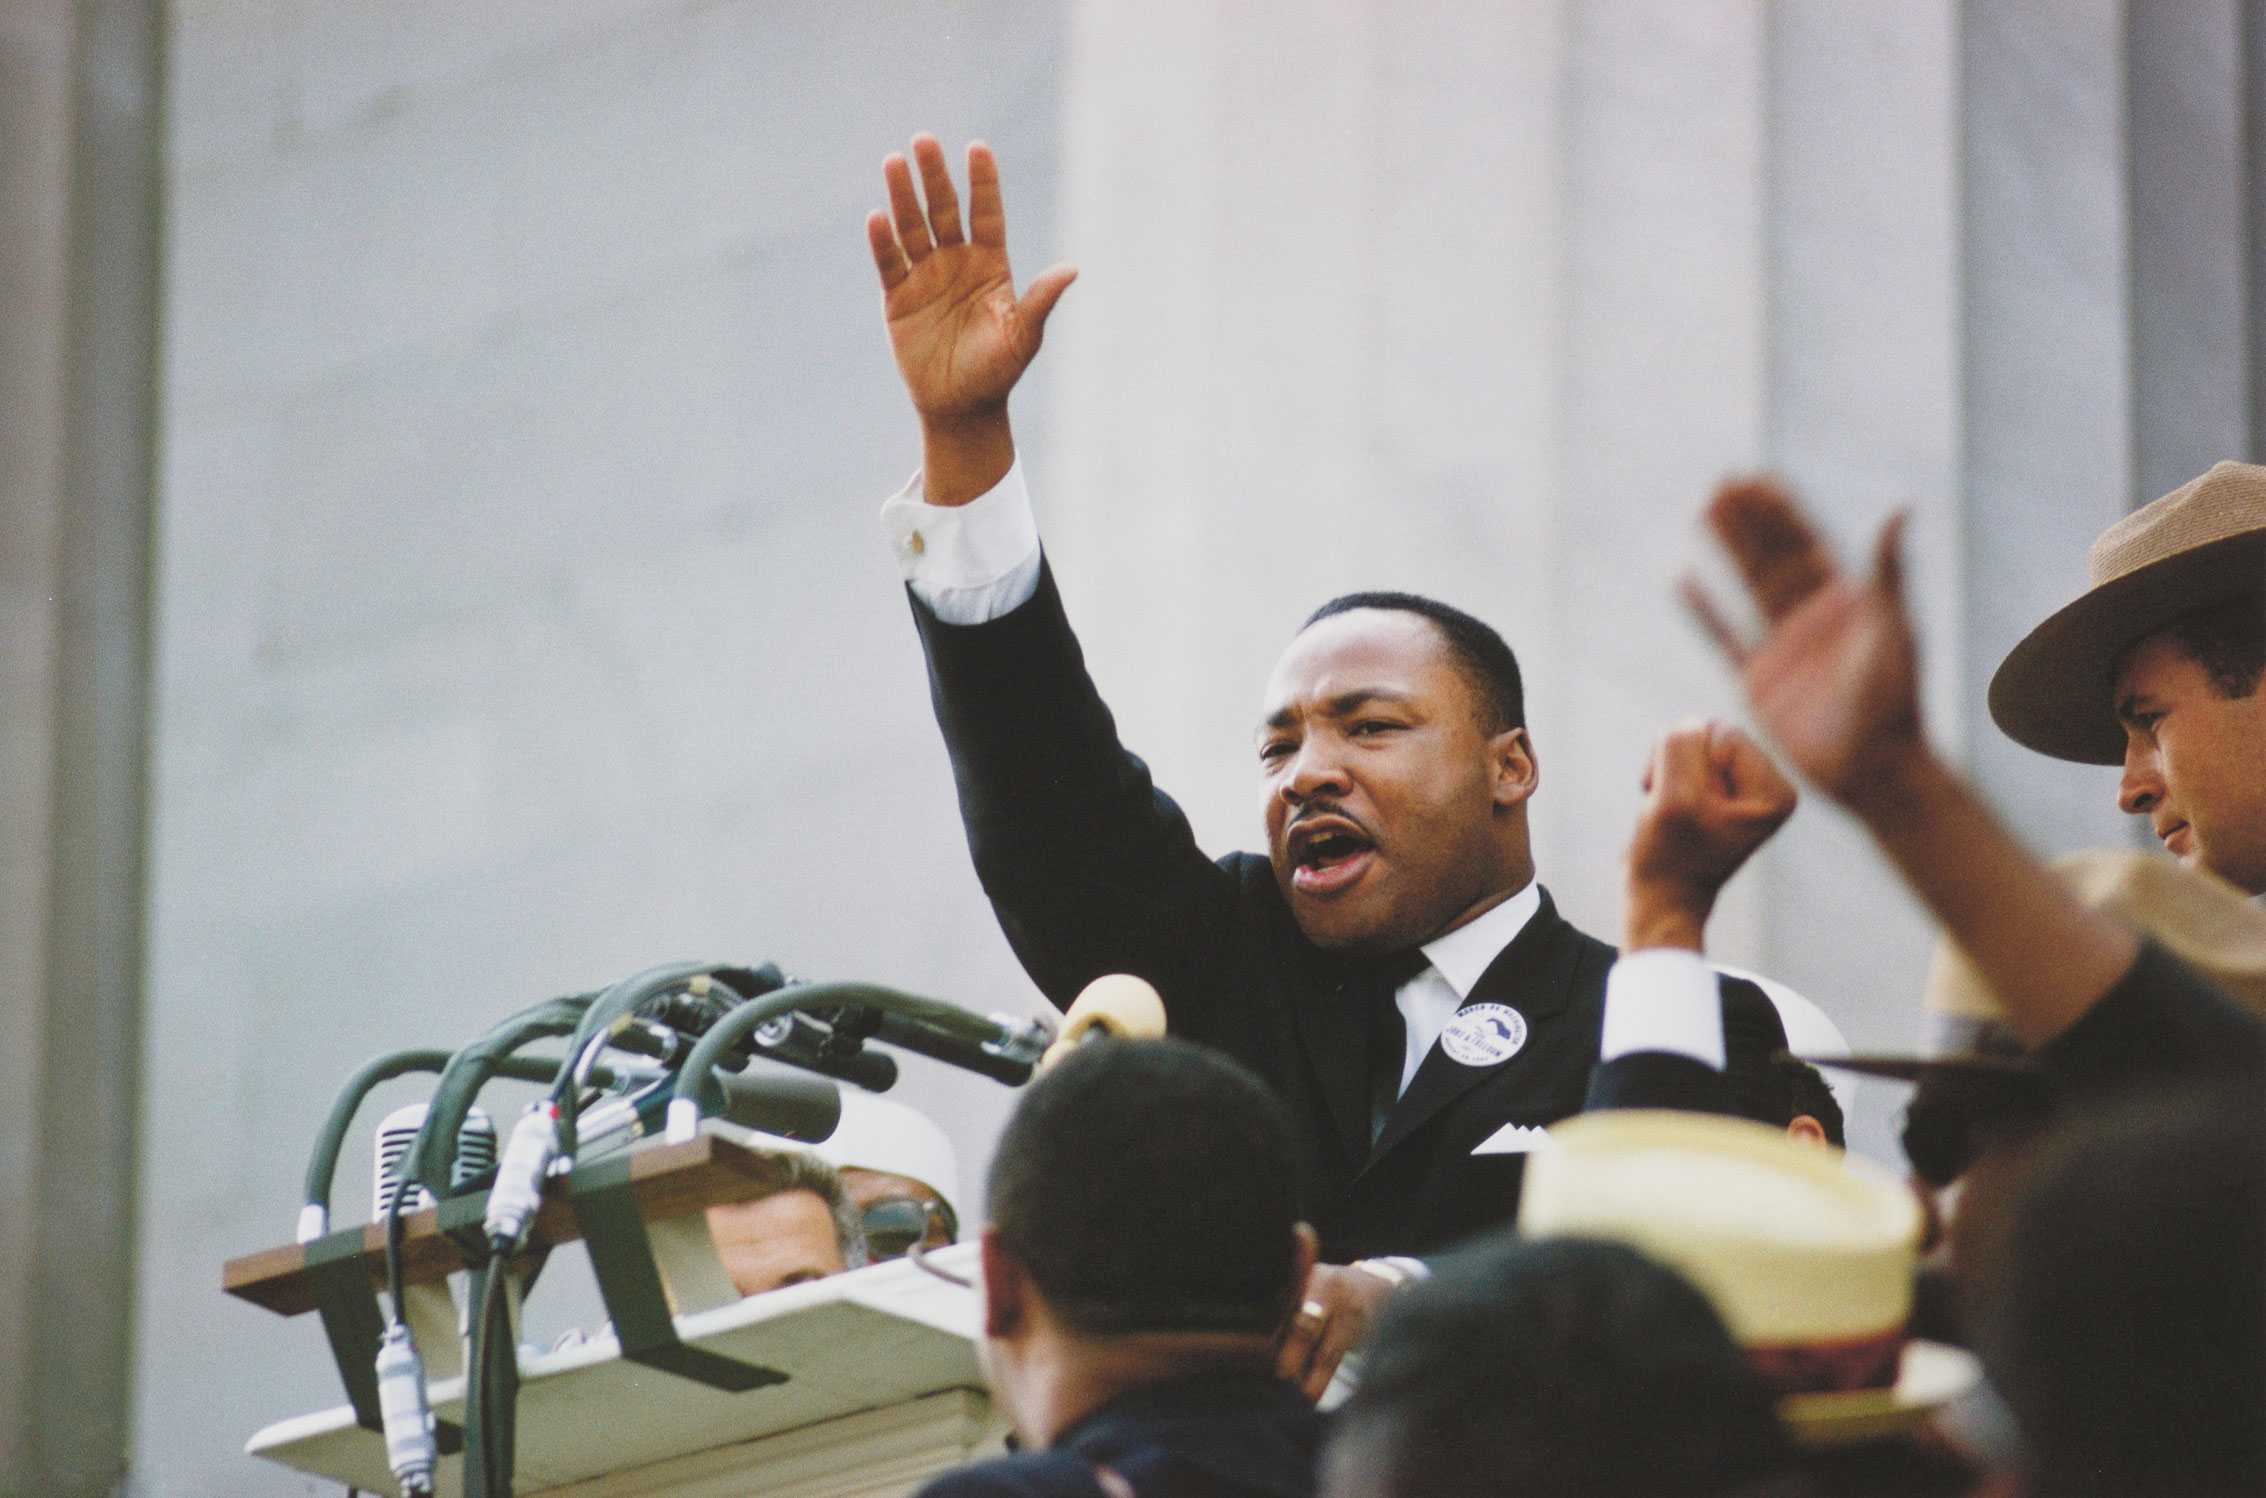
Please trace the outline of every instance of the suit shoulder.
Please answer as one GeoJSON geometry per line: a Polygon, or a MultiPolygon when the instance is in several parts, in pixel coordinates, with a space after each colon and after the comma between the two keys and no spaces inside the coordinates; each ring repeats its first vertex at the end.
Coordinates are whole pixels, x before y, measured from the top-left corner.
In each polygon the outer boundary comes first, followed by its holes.
{"type": "Polygon", "coordinates": [[[918,1490],[915,1498],[1094,1498],[1103,1493],[1088,1463],[1062,1452],[1031,1452],[1000,1457],[946,1473],[918,1490]]]}
{"type": "Polygon", "coordinates": [[[1279,890],[1275,882],[1272,865],[1266,856],[1246,851],[1230,852],[1215,860],[1216,865],[1234,881],[1240,890],[1248,892],[1264,891],[1279,900],[1279,890]]]}
{"type": "Polygon", "coordinates": [[[1577,987],[1593,995],[1601,1002],[1608,974],[1618,957],[1618,948],[1593,936],[1568,922],[1562,922],[1565,938],[1573,948],[1577,987]]]}

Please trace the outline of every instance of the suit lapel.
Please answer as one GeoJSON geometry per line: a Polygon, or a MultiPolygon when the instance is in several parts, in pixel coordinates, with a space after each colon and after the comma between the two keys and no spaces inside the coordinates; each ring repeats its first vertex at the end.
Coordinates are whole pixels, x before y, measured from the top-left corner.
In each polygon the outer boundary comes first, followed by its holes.
{"type": "MultiPolygon", "coordinates": [[[[1560,1011],[1568,1002],[1575,970],[1576,944],[1566,939],[1572,929],[1559,917],[1546,890],[1537,909],[1521,931],[1487,968],[1461,1007],[1493,1002],[1515,1008],[1529,1023],[1560,1011]]],[[[1437,1042],[1393,1109],[1369,1159],[1371,1165],[1465,1093],[1514,1062],[1520,1051],[1492,1064],[1468,1065],[1453,1060],[1437,1042]]]]}

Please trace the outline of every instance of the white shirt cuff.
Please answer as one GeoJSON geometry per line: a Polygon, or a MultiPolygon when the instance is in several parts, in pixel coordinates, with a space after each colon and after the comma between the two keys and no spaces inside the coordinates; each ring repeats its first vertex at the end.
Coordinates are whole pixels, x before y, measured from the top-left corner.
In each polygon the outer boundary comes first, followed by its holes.
{"type": "Polygon", "coordinates": [[[1621,955],[1608,975],[1600,1055],[1602,1062],[1638,1051],[1662,1051],[1686,1055],[1720,1072],[1726,1064],[1721,1005],[1717,974],[1698,953],[1679,948],[1651,948],[1621,955]]]}
{"type": "Polygon", "coordinates": [[[972,626],[1003,616],[1030,599],[1036,591],[1043,554],[1019,459],[993,488],[962,507],[931,506],[921,499],[922,475],[917,471],[903,488],[883,502],[881,519],[901,571],[916,597],[945,623],[972,626]]]}

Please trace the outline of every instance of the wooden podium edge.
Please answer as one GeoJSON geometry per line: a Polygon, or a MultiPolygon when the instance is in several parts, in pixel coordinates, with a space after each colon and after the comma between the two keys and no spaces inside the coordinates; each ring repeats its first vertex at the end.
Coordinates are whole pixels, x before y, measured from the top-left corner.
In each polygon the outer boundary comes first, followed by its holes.
{"type": "MultiPolygon", "coordinates": [[[[648,1222],[684,1215],[712,1205],[759,1198],[780,1189],[785,1167],[768,1153],[705,1130],[693,1140],[679,1143],[646,1141],[629,1152],[630,1182],[642,1214],[648,1222]]],[[[290,1243],[231,1258],[222,1265],[221,1287],[225,1293],[288,1317],[316,1310],[317,1297],[308,1266],[308,1244],[290,1243]]],[[[405,1285],[432,1283],[472,1265],[454,1239],[440,1225],[441,1208],[427,1208],[402,1219],[402,1271],[405,1285]]],[[[543,1203],[528,1237],[528,1252],[538,1252],[578,1240],[582,1233],[567,1199],[571,1176],[546,1180],[543,1203]]],[[[384,1225],[373,1222],[362,1226],[360,1255],[374,1288],[381,1288],[384,1276],[384,1225]]],[[[462,1197],[449,1202],[452,1222],[460,1219],[462,1197]]]]}

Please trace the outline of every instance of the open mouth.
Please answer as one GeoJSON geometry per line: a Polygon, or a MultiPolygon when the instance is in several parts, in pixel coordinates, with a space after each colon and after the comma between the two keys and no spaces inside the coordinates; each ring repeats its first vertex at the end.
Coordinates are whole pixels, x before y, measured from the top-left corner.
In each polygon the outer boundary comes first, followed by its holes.
{"type": "Polygon", "coordinates": [[[1334,818],[1294,830],[1290,842],[1293,890],[1305,895],[1324,896],[1337,894],[1355,884],[1375,860],[1375,844],[1367,835],[1349,823],[1334,818]]]}

